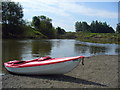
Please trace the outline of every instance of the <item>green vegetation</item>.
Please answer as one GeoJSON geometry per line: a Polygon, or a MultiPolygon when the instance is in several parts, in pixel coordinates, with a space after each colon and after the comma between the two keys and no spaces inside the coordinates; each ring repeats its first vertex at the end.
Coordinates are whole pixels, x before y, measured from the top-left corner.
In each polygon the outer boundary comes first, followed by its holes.
{"type": "Polygon", "coordinates": [[[43,15],[39,16],[35,16],[32,18],[32,22],[28,22],[24,20],[23,19],[23,10],[22,6],[18,3],[7,1],[6,2],[2,2],[2,37],[5,38],[55,38],[60,34],[61,36],[61,32],[63,33],[63,29],[64,31],[65,33],[65,31],[63,28],[62,30],[59,26],[60,29],[59,30],[54,28],[52,24],[52,19],[50,19],[50,18],[43,15]]]}
{"type": "Polygon", "coordinates": [[[66,35],[66,31],[60,27],[57,27],[56,30],[56,38],[64,38],[64,35],[66,35]]]}
{"type": "Polygon", "coordinates": [[[3,33],[2,31],[2,37],[5,38],[48,38],[46,36],[35,30],[35,29],[28,26],[22,26],[24,25],[20,26],[12,26],[6,25],[2,25],[3,33]],[[3,32],[6,31],[7,33],[3,32]],[[9,32],[7,32],[7,31],[8,31],[9,32]]]}
{"type": "Polygon", "coordinates": [[[116,28],[116,32],[119,33],[120,33],[120,23],[118,23],[116,28]]]}
{"type": "Polygon", "coordinates": [[[100,43],[113,43],[120,44],[120,37],[119,39],[120,35],[119,33],[77,33],[76,36],[78,40],[89,42],[100,43]]]}
{"type": "Polygon", "coordinates": [[[57,36],[57,38],[62,39],[76,39],[77,37],[76,36],[76,32],[65,32],[67,33],[57,36]]]}
{"type": "Polygon", "coordinates": [[[22,37],[29,38],[35,38],[33,39],[38,38],[48,38],[46,36],[41,33],[37,31],[33,28],[25,26],[23,26],[24,32],[22,35],[22,37]]]}
{"type": "Polygon", "coordinates": [[[91,29],[89,25],[85,22],[78,22],[78,20],[75,24],[76,33],[77,32],[91,32],[90,29],[91,29]]]}
{"type": "MultiPolygon", "coordinates": [[[[87,41],[101,43],[114,43],[112,42],[119,43],[120,45],[120,39],[117,37],[120,37],[120,23],[118,23],[116,29],[116,34],[115,32],[112,27],[111,27],[105,22],[92,21],[90,25],[87,24],[87,22],[76,22],[75,25],[76,32],[67,32],[62,28],[58,26],[56,29],[52,24],[52,19],[43,15],[37,16],[33,16],[32,18],[32,22],[28,22],[24,20],[23,19],[23,9],[21,5],[19,3],[11,2],[9,0],[5,2],[2,2],[2,37],[5,38],[39,38],[39,39],[44,38],[55,38],[72,39],[76,39],[76,38],[83,41],[87,41]]],[[[1,27],[1,23],[0,25],[1,27]]]]}
{"type": "Polygon", "coordinates": [[[63,35],[67,32],[65,30],[60,27],[57,27],[56,30],[58,35],[63,35]]]}
{"type": "Polygon", "coordinates": [[[115,32],[111,26],[110,28],[109,24],[108,26],[106,22],[102,23],[103,22],[99,22],[96,20],[97,21],[92,21],[91,25],[88,25],[87,22],[76,22],[75,25],[76,32],[84,32],[97,33],[115,33],[115,32]]]}
{"type": "Polygon", "coordinates": [[[23,18],[23,12],[22,7],[19,3],[9,2],[2,2],[2,24],[16,25],[20,25],[24,23],[22,22],[24,22],[22,18],[23,18]]]}
{"type": "Polygon", "coordinates": [[[38,31],[45,35],[46,36],[50,38],[54,38],[55,34],[55,32],[54,34],[55,30],[52,24],[52,19],[49,18],[43,15],[41,16],[34,16],[32,22],[33,27],[38,31]]]}
{"type": "Polygon", "coordinates": [[[64,35],[60,35],[59,38],[66,39],[75,39],[86,42],[99,43],[113,43],[120,44],[120,40],[119,36],[120,38],[120,33],[91,33],[77,32],[66,32],[64,35]]]}

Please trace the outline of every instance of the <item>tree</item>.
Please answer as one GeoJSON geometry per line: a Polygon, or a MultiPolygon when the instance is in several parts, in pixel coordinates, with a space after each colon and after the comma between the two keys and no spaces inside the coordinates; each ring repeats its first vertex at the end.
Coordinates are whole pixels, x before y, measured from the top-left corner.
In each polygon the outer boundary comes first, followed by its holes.
{"type": "Polygon", "coordinates": [[[57,32],[57,35],[62,35],[66,33],[66,31],[60,27],[58,27],[56,28],[57,32]]]}
{"type": "Polygon", "coordinates": [[[75,24],[76,33],[77,32],[82,31],[82,23],[77,21],[75,24]]]}
{"type": "Polygon", "coordinates": [[[116,28],[116,32],[119,33],[120,33],[120,23],[118,23],[116,28]]]}
{"type": "Polygon", "coordinates": [[[23,9],[21,5],[19,3],[11,2],[9,0],[7,1],[2,2],[2,34],[4,38],[4,36],[7,37],[5,36],[10,37],[15,37],[21,35],[23,32],[23,30],[21,26],[24,24],[25,24],[23,18],[22,20],[23,16],[23,9]]]}
{"type": "Polygon", "coordinates": [[[82,22],[82,31],[85,32],[90,32],[90,26],[86,23],[88,22],[82,22]]]}
{"type": "Polygon", "coordinates": [[[43,15],[41,16],[34,16],[32,20],[32,23],[35,29],[36,29],[40,32],[46,36],[50,38],[53,38],[54,36],[54,29],[52,25],[52,19],[49,18],[43,15]]]}
{"type": "Polygon", "coordinates": [[[94,33],[115,33],[115,32],[111,26],[110,28],[109,24],[108,26],[106,22],[99,22],[96,20],[97,21],[92,21],[91,26],[90,24],[91,30],[91,32],[94,33]]]}
{"type": "Polygon", "coordinates": [[[97,21],[92,21],[90,26],[86,23],[88,22],[78,22],[78,20],[75,24],[76,33],[77,32],[81,31],[79,32],[85,32],[98,33],[115,33],[115,32],[111,26],[110,28],[109,24],[108,26],[106,22],[101,23],[103,22],[99,22],[96,20],[97,21]]]}
{"type": "Polygon", "coordinates": [[[6,1],[8,2],[2,2],[2,24],[7,24],[11,25],[9,24],[14,25],[21,25],[23,21],[22,17],[23,19],[23,10],[22,6],[18,3],[12,2],[6,1]]]}
{"type": "Polygon", "coordinates": [[[90,32],[90,26],[86,23],[88,22],[78,22],[78,20],[75,24],[76,33],[77,32],[90,32]]]}
{"type": "Polygon", "coordinates": [[[39,16],[40,22],[40,28],[41,28],[40,32],[45,35],[51,38],[51,36],[52,38],[54,33],[52,23],[52,19],[49,18],[43,15],[41,16],[39,16]]]}
{"type": "Polygon", "coordinates": [[[93,32],[96,33],[96,26],[95,21],[92,21],[91,26],[90,24],[91,30],[92,34],[93,32]]]}
{"type": "Polygon", "coordinates": [[[40,19],[36,16],[34,16],[32,20],[32,24],[35,28],[39,30],[40,28],[40,19]]]}

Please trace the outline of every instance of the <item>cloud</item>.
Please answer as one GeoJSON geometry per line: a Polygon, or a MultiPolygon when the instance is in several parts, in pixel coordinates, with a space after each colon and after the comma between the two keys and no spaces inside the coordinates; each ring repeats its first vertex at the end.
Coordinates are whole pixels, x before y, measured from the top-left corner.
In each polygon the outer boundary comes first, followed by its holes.
{"type": "Polygon", "coordinates": [[[23,6],[24,14],[27,18],[28,19],[30,20],[33,16],[38,15],[45,15],[53,19],[53,23],[55,26],[59,26],[64,28],[68,30],[73,29],[74,29],[74,24],[76,21],[76,15],[79,16],[83,15],[84,16],[91,18],[94,17],[99,18],[116,19],[118,18],[118,13],[116,12],[109,11],[104,9],[100,9],[92,8],[85,5],[87,4],[77,3],[80,2],[96,2],[94,1],[99,2],[103,2],[108,1],[113,2],[111,1],[115,2],[116,1],[117,3],[117,0],[89,0],[91,1],[87,0],[14,0],[12,1],[19,2],[23,6]]]}
{"type": "Polygon", "coordinates": [[[61,16],[71,16],[71,13],[76,14],[89,16],[93,16],[94,18],[94,16],[108,18],[115,18],[119,17],[117,16],[118,14],[114,12],[106,11],[108,10],[103,10],[92,8],[86,6],[81,4],[79,4],[75,3],[80,1],[78,0],[60,0],[62,1],[56,0],[34,0],[36,1],[30,0],[16,0],[14,1],[20,2],[22,3],[24,7],[28,7],[23,10],[27,12],[28,11],[32,13],[32,12],[36,13],[34,12],[46,12],[54,14],[61,16]]]}
{"type": "Polygon", "coordinates": [[[82,15],[91,16],[95,17],[94,16],[106,18],[117,18],[117,13],[108,11],[107,10],[103,10],[92,8],[86,6],[81,4],[69,3],[68,5],[68,3],[65,5],[61,5],[65,7],[64,8],[67,10],[65,11],[69,11],[73,13],[81,15],[80,14],[82,15]],[[67,6],[67,7],[66,8],[66,6],[67,6]]]}

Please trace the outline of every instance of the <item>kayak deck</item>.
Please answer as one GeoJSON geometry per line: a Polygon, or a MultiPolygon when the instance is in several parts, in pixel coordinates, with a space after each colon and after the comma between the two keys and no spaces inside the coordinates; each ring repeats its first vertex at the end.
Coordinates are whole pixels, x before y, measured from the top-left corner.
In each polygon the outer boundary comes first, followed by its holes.
{"type": "Polygon", "coordinates": [[[3,64],[7,67],[17,68],[30,67],[39,66],[53,64],[64,62],[73,60],[81,58],[84,58],[84,56],[75,56],[77,57],[72,57],[58,58],[49,58],[51,57],[45,58],[45,57],[38,59],[31,60],[25,61],[12,61],[11,63],[11,61],[3,64]]]}
{"type": "Polygon", "coordinates": [[[70,57],[60,58],[56,58],[44,57],[32,60],[23,61],[19,61],[17,60],[11,61],[4,63],[5,68],[10,72],[19,74],[34,75],[41,75],[45,74],[43,75],[48,74],[46,75],[51,74],[64,74],[71,71],[72,70],[77,66],[78,66],[80,61],[83,61],[84,56],[77,56],[75,57],[70,57]],[[79,60],[80,59],[82,60],[79,60]]]}

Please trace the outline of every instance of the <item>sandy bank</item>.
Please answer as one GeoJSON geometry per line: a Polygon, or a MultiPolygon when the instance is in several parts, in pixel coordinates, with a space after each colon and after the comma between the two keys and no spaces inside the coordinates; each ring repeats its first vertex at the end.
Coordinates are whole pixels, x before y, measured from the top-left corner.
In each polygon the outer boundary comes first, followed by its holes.
{"type": "Polygon", "coordinates": [[[63,75],[39,76],[25,76],[10,74],[6,74],[2,76],[2,88],[118,88],[118,55],[102,55],[98,56],[94,56],[85,58],[85,65],[82,65],[80,62],[79,66],[72,71],[68,73],[63,75]]]}

